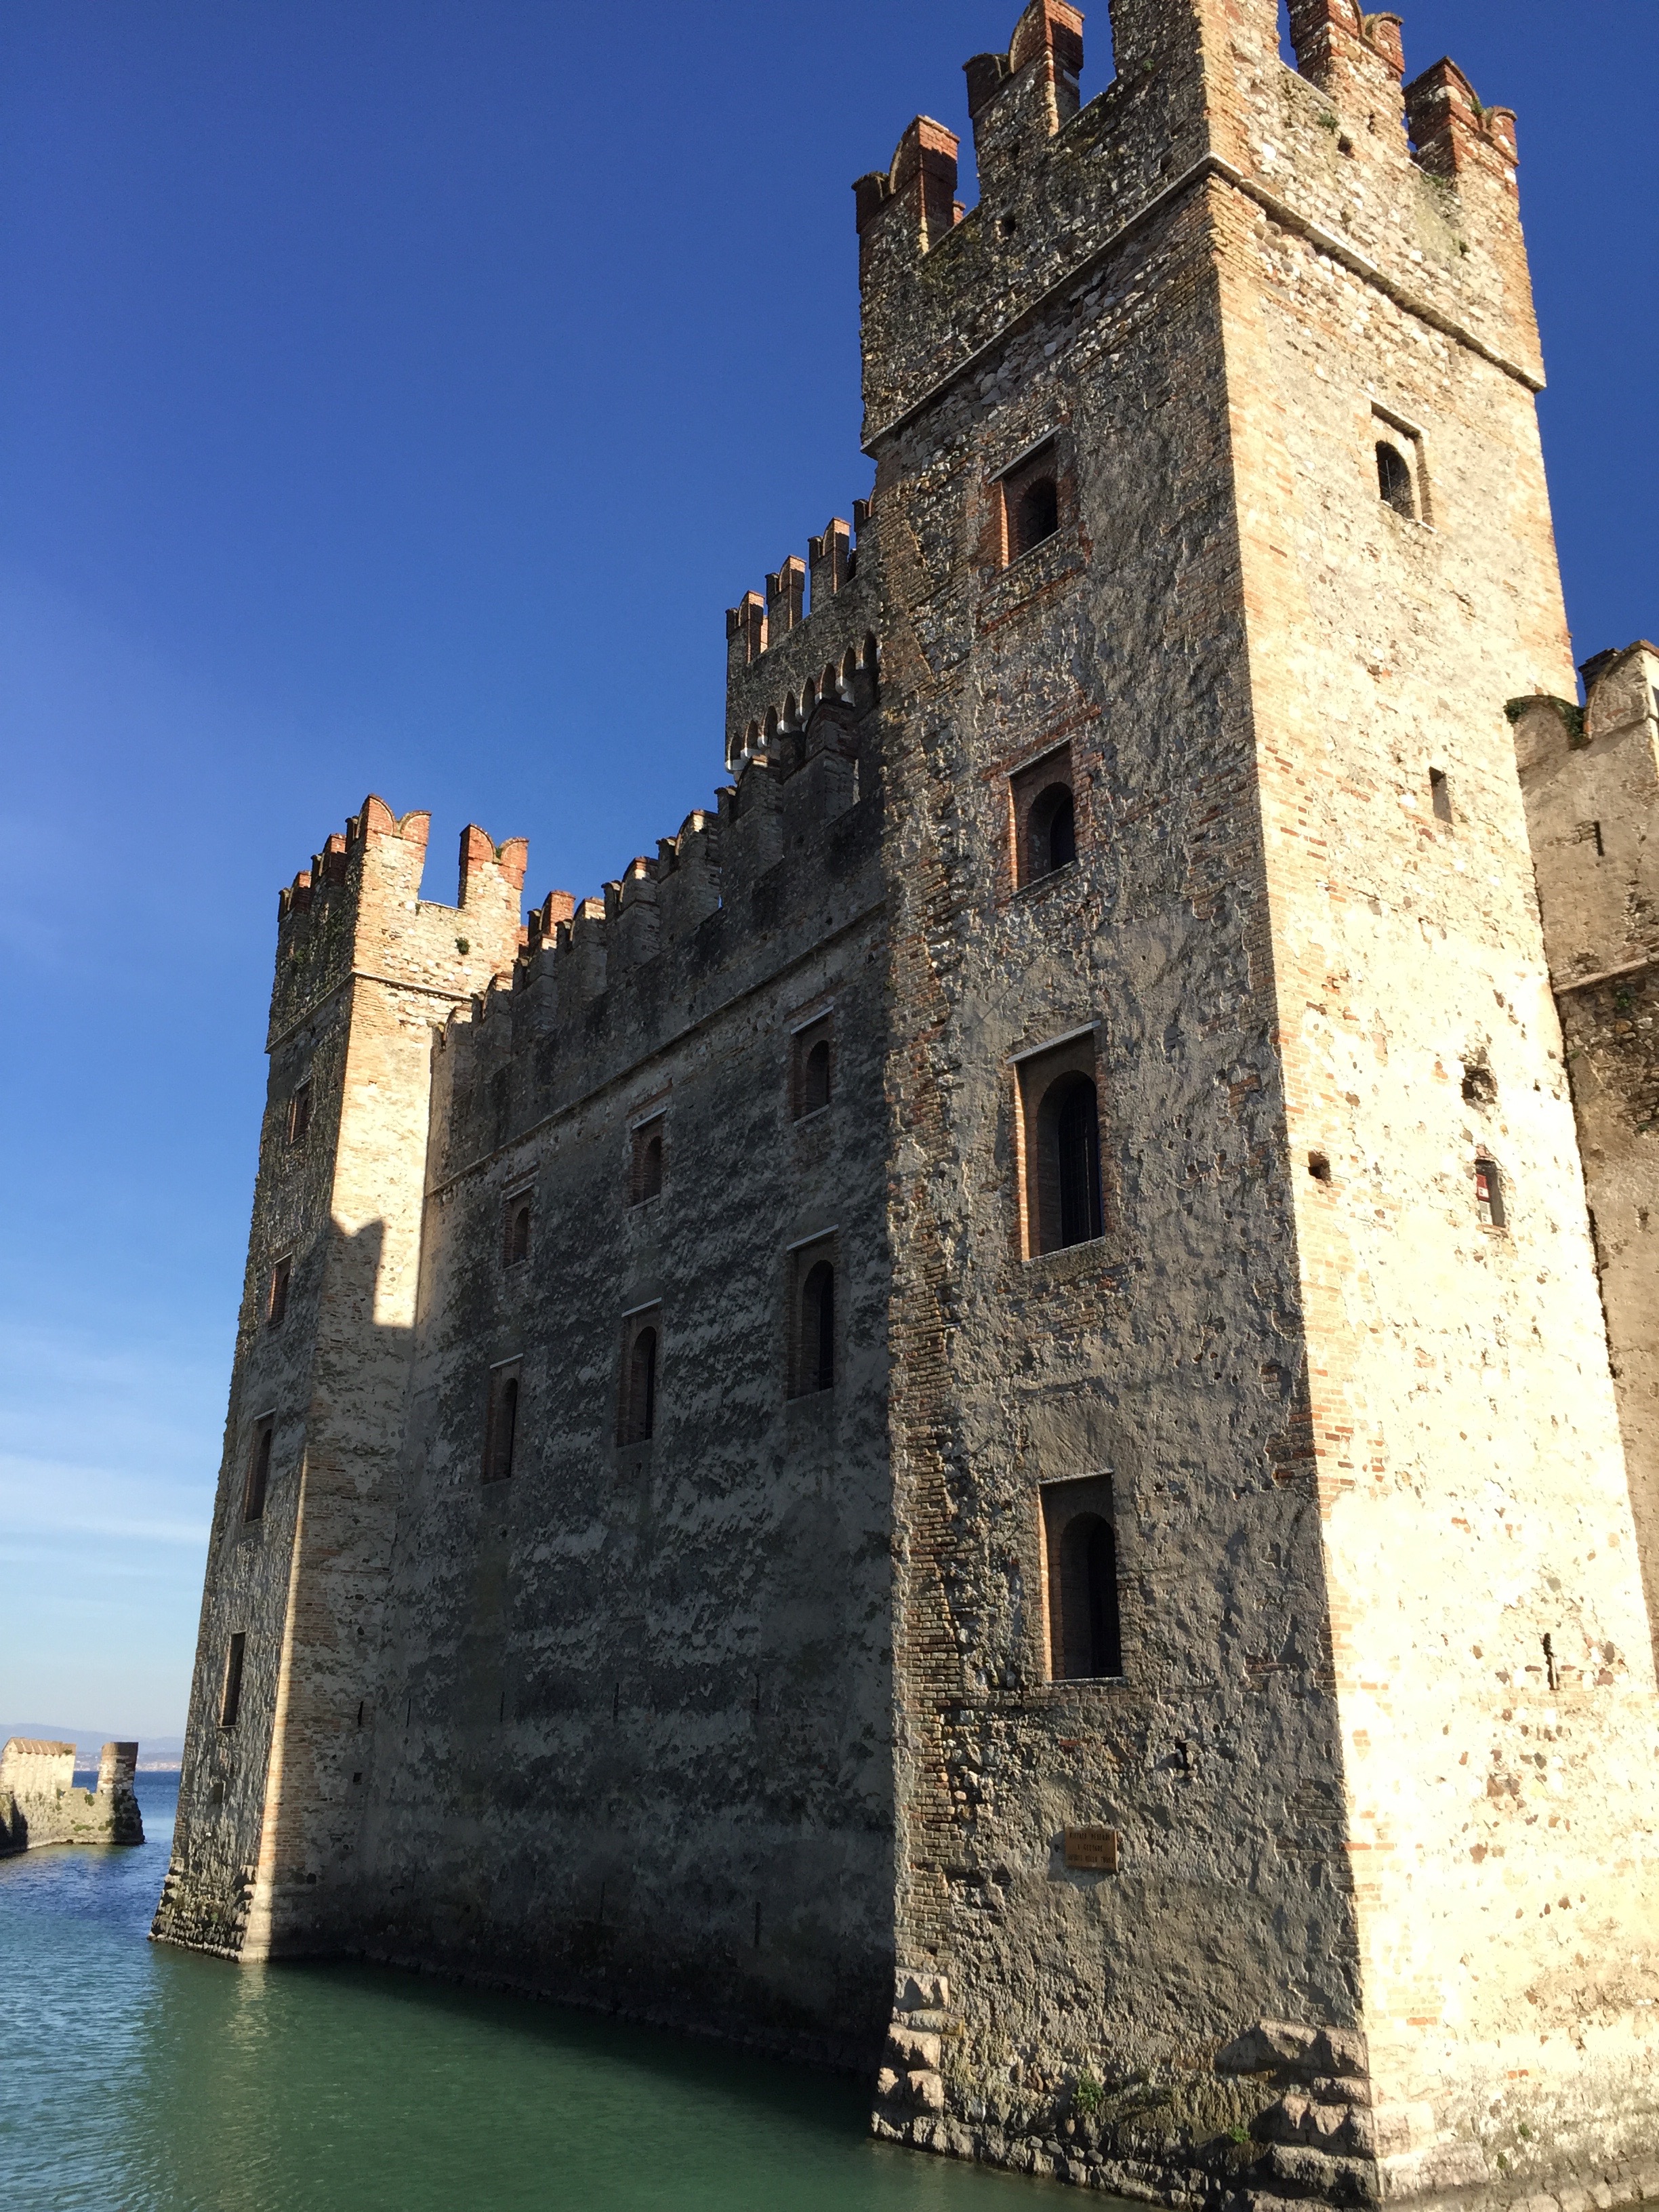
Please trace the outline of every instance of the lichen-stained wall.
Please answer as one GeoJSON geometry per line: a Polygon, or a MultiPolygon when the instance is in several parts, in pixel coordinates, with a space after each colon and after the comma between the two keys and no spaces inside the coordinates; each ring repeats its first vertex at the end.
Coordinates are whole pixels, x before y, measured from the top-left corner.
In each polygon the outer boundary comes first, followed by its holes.
{"type": "Polygon", "coordinates": [[[1659,1621],[1659,1270],[1654,1240],[1659,1229],[1659,1052],[1654,1041],[1657,997],[1653,963],[1659,951],[1659,650],[1641,642],[1585,663],[1586,707],[1539,690],[1510,702],[1541,911],[1566,1049],[1651,1624],[1659,1621]]]}
{"type": "Polygon", "coordinates": [[[861,190],[868,414],[887,604],[886,664],[906,744],[893,762],[896,1505],[899,1534],[900,2005],[877,2121],[920,2141],[1046,2164],[1063,2132],[1074,2177],[1115,2187],[1188,2162],[1224,2172],[1228,2084],[1256,2083],[1257,2186],[1417,2193],[1560,2173],[1631,2190],[1652,2149],[1654,1685],[1574,1138],[1503,702],[1570,672],[1533,405],[1537,354],[1514,196],[1512,123],[1440,64],[1401,94],[1397,27],[1325,0],[1292,9],[1304,76],[1281,63],[1271,5],[1115,8],[1117,86],[1067,123],[1068,9],[1038,0],[1006,56],[969,65],[982,201],[953,222],[948,133],[914,125],[889,176],[861,190]],[[1014,1265],[1012,1055],[1089,1023],[1098,1041],[1109,1206],[1100,1245],[1014,1265]],[[1122,1686],[1042,1686],[1037,1486],[1110,1471],[1127,1617],[1122,1686]],[[1065,731],[1088,791],[1074,878],[1008,901],[996,860],[1008,772],[1065,731]],[[1073,485],[1057,538],[988,576],[985,509],[999,472],[1048,435],[1073,485]],[[1072,1825],[1118,1832],[1116,1873],[1067,1867],[1060,1838],[1072,1825]],[[1410,519],[1381,499],[1377,443],[1397,446],[1415,498],[1410,519]],[[1501,1175],[1507,1219],[1484,1225],[1474,1178],[1482,1158],[1501,1175]],[[1304,2023],[1293,2049],[1235,2039],[1255,2019],[1304,2023]],[[1163,2118],[1099,2091],[1143,2077],[1163,2118]]]}

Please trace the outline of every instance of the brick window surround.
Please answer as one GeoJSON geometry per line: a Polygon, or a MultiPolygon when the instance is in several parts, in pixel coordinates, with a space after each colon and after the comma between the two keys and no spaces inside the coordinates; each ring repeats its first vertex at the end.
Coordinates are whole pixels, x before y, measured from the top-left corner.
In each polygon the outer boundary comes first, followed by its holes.
{"type": "Polygon", "coordinates": [[[833,1095],[835,1079],[835,1055],[832,1018],[826,1012],[793,1031],[791,1040],[790,1075],[790,1107],[792,1118],[799,1121],[828,1107],[833,1095]]]}
{"type": "Polygon", "coordinates": [[[1068,472],[1062,467],[1057,439],[1051,437],[1024,456],[998,478],[996,484],[1000,535],[1000,566],[1008,566],[1054,536],[1069,521],[1074,501],[1068,472]]]}
{"type": "Polygon", "coordinates": [[[635,1126],[631,1133],[629,1181],[629,1205],[639,1205],[662,1194],[666,1169],[666,1113],[659,1112],[635,1126]]]}
{"type": "Polygon", "coordinates": [[[1054,748],[1012,774],[1009,779],[1014,885],[1020,890],[1057,872],[1076,859],[1078,839],[1073,760],[1069,741],[1054,748]]]}

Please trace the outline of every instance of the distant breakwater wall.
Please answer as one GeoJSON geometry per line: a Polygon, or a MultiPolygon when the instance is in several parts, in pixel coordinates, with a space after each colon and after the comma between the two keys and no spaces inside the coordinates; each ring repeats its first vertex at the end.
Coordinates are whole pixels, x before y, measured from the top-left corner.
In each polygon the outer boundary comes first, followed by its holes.
{"type": "Polygon", "coordinates": [[[0,1856],[51,1844],[140,1844],[145,1838],[134,1787],[139,1746],[132,1742],[107,1742],[102,1748],[95,1790],[76,1788],[74,1780],[76,1747],[72,1742],[13,1737],[0,1753],[0,1856]]]}

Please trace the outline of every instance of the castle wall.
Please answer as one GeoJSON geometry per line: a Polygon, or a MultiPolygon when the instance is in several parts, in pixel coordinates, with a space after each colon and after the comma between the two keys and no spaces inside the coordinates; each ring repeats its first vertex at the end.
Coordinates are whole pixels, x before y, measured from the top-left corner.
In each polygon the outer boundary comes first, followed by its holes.
{"type": "Polygon", "coordinates": [[[1659,1117],[1659,1073],[1653,1041],[1657,1000],[1653,968],[1659,929],[1655,838],[1659,823],[1659,652],[1641,643],[1586,663],[1587,708],[1540,690],[1510,702],[1541,910],[1571,1084],[1650,1620],[1659,1623],[1659,1359],[1655,1351],[1659,1289],[1650,1238],[1659,1212],[1659,1170],[1652,1153],[1659,1117]]]}
{"type": "Polygon", "coordinates": [[[480,1975],[842,2063],[871,2063],[889,1998],[892,1954],[882,965],[878,790],[865,750],[865,797],[825,822],[793,822],[792,785],[750,769],[714,830],[720,904],[631,957],[625,902],[604,919],[605,989],[594,992],[577,924],[474,1020],[453,1025],[441,1053],[418,1333],[404,1448],[393,1592],[380,1670],[387,1686],[366,1760],[353,1948],[480,1975]],[[833,1389],[790,1395],[792,1272],[802,1249],[834,1256],[838,1364],[833,1389]],[[647,1443],[617,1442],[629,1318],[649,1306],[659,1338],[654,1433],[647,1443]],[[821,1114],[793,1117],[791,1033],[827,1016],[834,1039],[834,1094],[821,1114]],[[518,1361],[518,1436],[510,1479],[485,1480],[491,1370],[518,1361]],[[631,1133],[659,1114],[667,1159],[661,1194],[630,1204],[631,1133]],[[508,1200],[532,1202],[529,1256],[505,1257],[508,1200]]]}

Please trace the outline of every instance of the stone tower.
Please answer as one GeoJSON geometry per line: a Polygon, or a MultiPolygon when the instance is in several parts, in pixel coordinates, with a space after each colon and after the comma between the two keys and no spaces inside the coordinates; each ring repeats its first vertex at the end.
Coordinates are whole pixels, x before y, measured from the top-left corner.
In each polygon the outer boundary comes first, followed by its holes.
{"type": "Polygon", "coordinates": [[[458,908],[420,897],[427,821],[370,802],[283,898],[265,1128],[172,1868],[156,1933],[240,1958],[343,1952],[459,1972],[869,2070],[878,2133],[1183,2205],[1589,2203],[1659,2192],[1654,2088],[1659,1717],[1643,1568],[1659,1558],[1647,1133],[1659,1120],[1648,1033],[1659,744],[1650,648],[1598,659],[1579,715],[1534,416],[1541,372],[1517,211],[1514,124],[1444,61],[1407,83],[1397,18],[1291,0],[1295,69],[1279,52],[1276,0],[1114,0],[1115,82],[1081,107],[1082,17],[1061,0],[1032,0],[1007,50],[967,64],[980,199],[957,203],[956,140],[924,117],[856,191],[872,495],[727,612],[726,786],[591,899],[551,893],[520,927],[525,848],[465,832],[458,908]]]}
{"type": "Polygon", "coordinates": [[[325,1922],[334,1890],[317,1891],[317,1866],[353,1852],[384,1601],[394,1540],[403,1400],[413,1352],[434,1034],[516,957],[526,851],[522,840],[495,848],[476,826],[462,833],[458,907],[419,898],[430,818],[419,812],[398,819],[374,796],[282,894],[269,1036],[269,1089],[181,1784],[180,1831],[156,1921],[156,1934],[254,1962],[276,1951],[324,1948],[349,1933],[325,1922]]]}
{"type": "Polygon", "coordinates": [[[1079,112],[1082,19],[1061,0],[1033,0],[1008,51],[967,64],[980,202],[956,204],[956,141],[923,118],[860,192],[866,422],[884,578],[891,918],[898,2001],[877,2124],[900,2136],[1139,2190],[1199,2170],[1262,2191],[1346,2201],[1632,2174],[1654,2150],[1655,1678],[1572,1119],[1505,700],[1574,690],[1534,404],[1541,372],[1516,204],[1514,125],[1444,62],[1404,86],[1400,22],[1336,0],[1291,0],[1297,70],[1280,60],[1273,0],[1114,0],[1115,82],[1079,112]],[[1099,1101],[1097,1238],[1055,1235],[1040,1170],[1046,1105],[1085,1075],[1099,1101]],[[1115,1542],[1121,1621],[1074,1652],[1082,1549],[1115,1542]],[[1032,824],[1044,797],[1074,824],[1075,862],[1046,866],[1032,824]]]}

